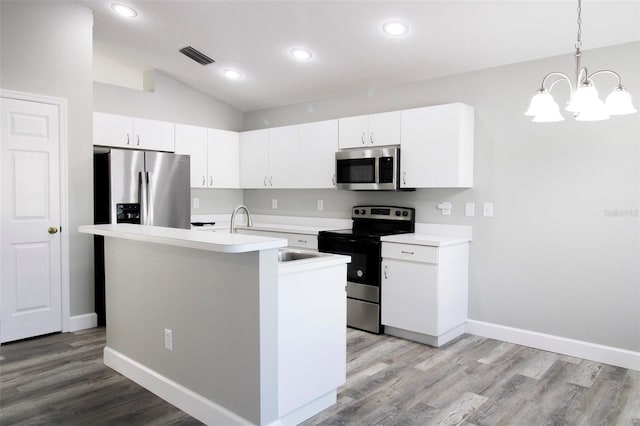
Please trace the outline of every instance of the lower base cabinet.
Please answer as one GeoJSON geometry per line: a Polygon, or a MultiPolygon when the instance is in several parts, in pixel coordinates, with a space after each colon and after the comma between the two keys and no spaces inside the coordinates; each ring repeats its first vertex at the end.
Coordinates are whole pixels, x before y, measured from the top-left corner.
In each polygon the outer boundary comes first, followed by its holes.
{"type": "Polygon", "coordinates": [[[468,243],[442,247],[432,247],[383,242],[382,251],[381,321],[385,328],[385,333],[435,346],[440,346],[464,333],[464,329],[467,317],[468,295],[468,243]]]}

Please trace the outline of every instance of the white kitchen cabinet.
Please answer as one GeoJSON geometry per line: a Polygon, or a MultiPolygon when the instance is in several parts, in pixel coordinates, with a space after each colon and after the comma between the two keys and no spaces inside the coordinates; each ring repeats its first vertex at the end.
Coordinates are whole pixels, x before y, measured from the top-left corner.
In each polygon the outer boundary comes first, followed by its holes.
{"type": "Polygon", "coordinates": [[[173,152],[175,150],[174,123],[106,113],[94,112],[93,120],[94,126],[94,145],[173,152]]]}
{"type": "Polygon", "coordinates": [[[190,155],[191,161],[191,188],[239,188],[239,136],[237,132],[226,131],[195,126],[176,124],[176,153],[190,155]]]}
{"type": "Polygon", "coordinates": [[[235,132],[215,129],[208,129],[207,134],[207,154],[208,172],[207,185],[211,188],[227,188],[231,189],[240,188],[240,160],[239,133],[235,132]]]}
{"type": "Polygon", "coordinates": [[[474,109],[467,105],[456,103],[420,108],[401,111],[401,188],[440,188],[473,187],[474,116],[474,109]]]}
{"type": "Polygon", "coordinates": [[[468,295],[468,243],[438,247],[382,242],[381,320],[387,334],[409,339],[436,346],[440,346],[463,334],[467,317],[468,295]]]}
{"type": "Polygon", "coordinates": [[[190,155],[191,188],[207,188],[208,184],[207,175],[208,177],[207,148],[207,129],[203,127],[176,124],[175,131],[175,152],[178,154],[190,155]]]}
{"type": "Polygon", "coordinates": [[[279,127],[269,129],[268,184],[268,188],[297,188],[299,185],[299,125],[279,127]]]}
{"type": "Polygon", "coordinates": [[[300,171],[299,182],[299,188],[335,188],[335,153],[339,150],[338,141],[338,120],[332,120],[308,123],[300,125],[299,154],[299,167],[300,171]]]}
{"type": "Polygon", "coordinates": [[[390,112],[359,116],[343,118],[339,118],[339,149],[392,145],[399,145],[401,137],[401,111],[390,112]]]}
{"type": "Polygon", "coordinates": [[[240,133],[240,186],[244,189],[267,188],[268,184],[269,164],[268,165],[269,151],[269,134],[268,129],[262,129],[260,130],[248,131],[240,133]]]}

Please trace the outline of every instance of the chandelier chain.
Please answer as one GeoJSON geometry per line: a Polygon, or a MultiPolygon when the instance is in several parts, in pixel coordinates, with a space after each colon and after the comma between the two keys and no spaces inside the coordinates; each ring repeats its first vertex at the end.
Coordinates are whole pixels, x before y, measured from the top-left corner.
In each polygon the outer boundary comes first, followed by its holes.
{"type": "Polygon", "coordinates": [[[580,50],[582,46],[582,31],[581,24],[582,26],[581,11],[581,0],[578,0],[577,15],[577,41],[575,45],[576,50],[580,50]]]}

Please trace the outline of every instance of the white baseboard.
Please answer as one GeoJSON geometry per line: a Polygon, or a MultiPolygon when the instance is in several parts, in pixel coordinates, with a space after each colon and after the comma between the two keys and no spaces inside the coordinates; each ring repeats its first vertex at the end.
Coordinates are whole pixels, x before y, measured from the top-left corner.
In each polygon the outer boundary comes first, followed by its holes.
{"type": "Polygon", "coordinates": [[[73,332],[81,330],[93,328],[97,327],[97,315],[94,313],[72,316],[69,319],[69,332],[73,332]]]}
{"type": "Polygon", "coordinates": [[[171,380],[118,352],[106,346],[104,352],[104,364],[113,369],[152,392],[161,398],[197,419],[208,425],[251,425],[252,423],[227,409],[171,380]]]}
{"type": "Polygon", "coordinates": [[[467,320],[466,332],[471,334],[535,348],[603,363],[634,370],[640,371],[640,353],[628,350],[565,338],[557,336],[515,328],[474,320],[467,320]]]}

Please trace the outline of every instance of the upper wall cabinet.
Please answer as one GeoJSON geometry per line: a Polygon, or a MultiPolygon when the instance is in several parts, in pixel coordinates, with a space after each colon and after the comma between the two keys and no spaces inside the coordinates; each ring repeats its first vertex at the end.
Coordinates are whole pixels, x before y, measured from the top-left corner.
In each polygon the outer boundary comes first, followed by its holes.
{"type": "Polygon", "coordinates": [[[203,127],[176,124],[175,131],[175,152],[178,154],[190,155],[191,188],[208,188],[207,139],[207,129],[203,127]]]}
{"type": "Polygon", "coordinates": [[[269,153],[269,133],[268,129],[262,129],[260,130],[248,131],[240,133],[240,186],[244,189],[267,188],[268,184],[269,164],[268,165],[269,153]]]}
{"type": "Polygon", "coordinates": [[[344,118],[339,118],[339,149],[389,145],[399,145],[401,132],[401,111],[394,111],[392,112],[382,113],[344,118]]]}
{"type": "Polygon", "coordinates": [[[176,153],[190,155],[191,161],[191,188],[239,188],[239,136],[238,132],[233,132],[188,125],[176,124],[175,139],[176,153]]]}
{"type": "Polygon", "coordinates": [[[474,113],[474,109],[467,105],[455,103],[402,111],[401,126],[402,139],[401,144],[401,188],[473,187],[474,113]]]}
{"type": "Polygon", "coordinates": [[[211,188],[240,188],[239,139],[239,133],[231,131],[212,129],[208,129],[207,134],[208,186],[211,188]]]}
{"type": "Polygon", "coordinates": [[[173,152],[175,148],[174,131],[174,123],[126,116],[113,114],[94,112],[93,119],[93,123],[94,145],[173,152]]]}
{"type": "Polygon", "coordinates": [[[299,163],[300,167],[299,186],[302,188],[335,188],[335,152],[339,150],[338,143],[338,120],[329,120],[325,121],[308,123],[300,125],[300,130],[299,149],[300,155],[299,163]]]}

